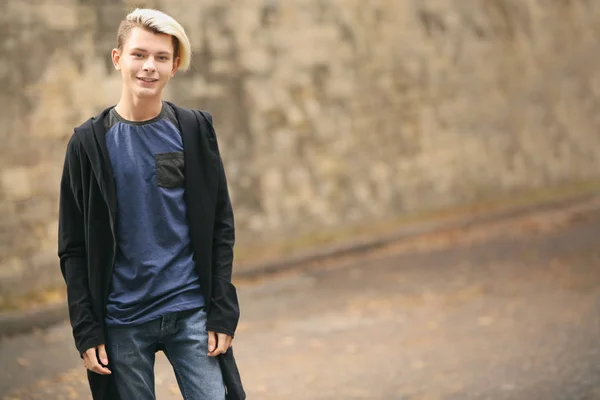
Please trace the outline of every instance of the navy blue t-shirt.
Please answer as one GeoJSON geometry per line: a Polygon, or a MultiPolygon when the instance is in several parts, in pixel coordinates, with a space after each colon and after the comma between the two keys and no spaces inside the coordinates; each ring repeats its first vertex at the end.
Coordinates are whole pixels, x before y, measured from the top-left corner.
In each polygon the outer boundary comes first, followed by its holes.
{"type": "Polygon", "coordinates": [[[161,113],[151,120],[140,122],[125,121],[113,108],[106,117],[105,124],[107,128],[106,141],[114,174],[118,199],[117,234],[118,246],[110,293],[108,298],[106,322],[108,326],[141,324],[171,312],[193,309],[204,305],[204,299],[201,293],[199,279],[193,260],[193,252],[186,215],[186,204],[184,200],[184,164],[182,139],[174,111],[167,103],[163,103],[161,113]]]}

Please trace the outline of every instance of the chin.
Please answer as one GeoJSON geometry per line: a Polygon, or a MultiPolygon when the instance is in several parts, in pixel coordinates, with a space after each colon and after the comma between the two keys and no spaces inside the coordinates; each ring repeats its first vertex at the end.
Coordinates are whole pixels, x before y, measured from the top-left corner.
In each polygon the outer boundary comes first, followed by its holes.
{"type": "Polygon", "coordinates": [[[140,98],[153,98],[161,95],[161,90],[157,89],[139,89],[135,91],[136,96],[140,98]]]}

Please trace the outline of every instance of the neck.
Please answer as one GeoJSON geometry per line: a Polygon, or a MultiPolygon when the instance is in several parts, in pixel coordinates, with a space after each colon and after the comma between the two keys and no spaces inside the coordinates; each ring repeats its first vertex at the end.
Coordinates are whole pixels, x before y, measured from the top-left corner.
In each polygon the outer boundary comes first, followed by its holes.
{"type": "Polygon", "coordinates": [[[162,109],[162,102],[160,97],[143,99],[136,97],[127,95],[123,93],[119,102],[115,107],[116,110],[119,115],[126,120],[139,122],[149,120],[159,115],[162,109]]]}

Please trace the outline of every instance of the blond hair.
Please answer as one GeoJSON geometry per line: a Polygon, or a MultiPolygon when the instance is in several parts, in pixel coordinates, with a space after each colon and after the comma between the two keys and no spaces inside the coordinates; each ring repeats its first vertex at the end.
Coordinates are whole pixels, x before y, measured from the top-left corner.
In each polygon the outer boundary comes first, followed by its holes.
{"type": "Polygon", "coordinates": [[[179,69],[185,71],[189,68],[191,60],[191,45],[183,27],[172,17],[160,11],[153,9],[143,9],[137,8],[125,17],[119,26],[117,36],[117,49],[122,50],[124,44],[128,38],[130,33],[133,28],[138,27],[143,28],[157,34],[167,34],[172,36],[174,49],[174,58],[180,57],[180,62],[179,69]]]}

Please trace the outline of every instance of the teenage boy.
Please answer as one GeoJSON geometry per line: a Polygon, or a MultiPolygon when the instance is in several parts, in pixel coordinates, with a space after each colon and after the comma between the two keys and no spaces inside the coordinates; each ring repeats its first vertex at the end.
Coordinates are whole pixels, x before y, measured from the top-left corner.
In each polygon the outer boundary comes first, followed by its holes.
{"type": "Polygon", "coordinates": [[[206,112],[184,109],[162,99],[163,90],[176,71],[188,69],[191,57],[190,43],[182,26],[171,17],[157,10],[136,9],[121,22],[117,36],[117,47],[112,52],[112,62],[122,78],[122,92],[119,102],[77,128],[68,143],[60,191],[59,234],[58,254],[67,289],[70,318],[76,346],[83,360],[94,400],[155,400],[154,367],[156,351],[163,350],[172,366],[184,400],[244,399],[245,395],[230,345],[238,323],[239,309],[235,286],[231,283],[234,239],[234,219],[223,165],[219,152],[211,115],[206,112]]]}

